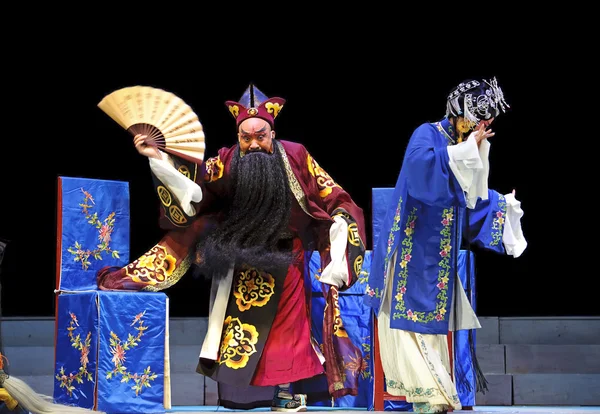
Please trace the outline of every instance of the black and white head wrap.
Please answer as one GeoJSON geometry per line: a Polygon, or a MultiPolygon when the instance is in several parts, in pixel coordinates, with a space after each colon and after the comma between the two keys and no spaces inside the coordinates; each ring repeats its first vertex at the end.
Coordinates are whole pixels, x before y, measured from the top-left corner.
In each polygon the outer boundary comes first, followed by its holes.
{"type": "Polygon", "coordinates": [[[503,114],[509,106],[506,102],[502,91],[495,77],[489,81],[485,80],[481,81],[474,80],[470,80],[462,82],[449,94],[447,100],[446,117],[456,116],[461,116],[472,123],[477,124],[483,120],[487,120],[493,117],[497,117],[502,110],[503,114]]]}

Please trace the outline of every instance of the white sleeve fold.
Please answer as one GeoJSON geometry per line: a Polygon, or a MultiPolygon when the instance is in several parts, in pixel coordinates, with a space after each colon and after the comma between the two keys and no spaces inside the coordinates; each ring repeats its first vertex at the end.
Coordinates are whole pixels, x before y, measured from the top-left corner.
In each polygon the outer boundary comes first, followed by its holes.
{"type": "Polygon", "coordinates": [[[503,241],[507,254],[517,258],[523,253],[527,246],[527,242],[524,236],[521,226],[521,219],[524,213],[521,207],[521,202],[516,199],[514,195],[511,193],[505,196],[507,207],[503,233],[503,241]]]}
{"type": "Polygon", "coordinates": [[[468,208],[474,208],[478,198],[487,199],[488,195],[489,159],[489,154],[490,144],[487,139],[483,140],[478,149],[476,140],[472,137],[465,141],[456,145],[448,146],[447,149],[449,157],[449,165],[465,194],[466,203],[468,208]]]}
{"type": "Polygon", "coordinates": [[[349,285],[350,279],[346,254],[348,235],[348,227],[347,223],[343,218],[336,216],[333,223],[330,228],[330,251],[331,261],[322,272],[319,280],[323,283],[335,286],[338,288],[349,285]]]}
{"type": "Polygon", "coordinates": [[[157,177],[174,195],[178,200],[185,213],[189,216],[194,216],[196,211],[191,202],[201,202],[203,195],[200,186],[176,170],[174,166],[169,161],[168,157],[163,152],[163,159],[149,158],[150,168],[157,177]]]}

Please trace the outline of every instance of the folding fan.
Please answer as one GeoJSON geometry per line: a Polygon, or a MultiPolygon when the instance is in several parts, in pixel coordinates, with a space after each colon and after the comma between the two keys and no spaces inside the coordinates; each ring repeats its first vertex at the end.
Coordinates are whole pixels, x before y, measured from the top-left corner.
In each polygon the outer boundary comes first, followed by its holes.
{"type": "Polygon", "coordinates": [[[201,163],[204,157],[205,147],[205,137],[202,126],[197,116],[189,105],[172,93],[161,89],[147,86],[132,86],[117,90],[107,95],[99,102],[98,107],[121,126],[133,135],[143,134],[148,136],[146,143],[155,146],[164,151],[196,163],[201,163]]]}

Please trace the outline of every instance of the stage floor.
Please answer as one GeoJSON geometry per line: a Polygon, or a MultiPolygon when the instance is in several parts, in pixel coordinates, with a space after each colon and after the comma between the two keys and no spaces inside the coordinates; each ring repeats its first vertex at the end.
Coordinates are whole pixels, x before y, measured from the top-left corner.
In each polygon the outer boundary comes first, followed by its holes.
{"type": "MultiPolygon", "coordinates": [[[[484,414],[582,414],[600,414],[600,406],[596,407],[575,407],[553,406],[477,406],[470,410],[461,410],[452,412],[463,414],[471,413],[484,414]]],[[[197,414],[211,412],[239,411],[244,412],[270,412],[270,410],[265,408],[250,410],[232,410],[217,406],[207,406],[183,407],[174,407],[166,413],[176,413],[197,414]]],[[[351,413],[355,414],[358,411],[367,411],[363,409],[351,409],[337,408],[325,409],[322,407],[308,407],[308,411],[312,413],[330,413],[335,410],[336,414],[351,413]]],[[[373,411],[369,413],[389,413],[392,411],[378,412],[373,411]]]]}

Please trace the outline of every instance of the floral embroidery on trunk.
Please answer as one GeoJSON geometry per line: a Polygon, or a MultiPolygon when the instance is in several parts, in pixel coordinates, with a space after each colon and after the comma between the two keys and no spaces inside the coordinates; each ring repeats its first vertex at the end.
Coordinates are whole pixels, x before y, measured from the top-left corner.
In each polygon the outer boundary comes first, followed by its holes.
{"type": "Polygon", "coordinates": [[[75,313],[69,312],[71,319],[67,329],[69,339],[73,348],[77,349],[80,353],[80,361],[81,365],[76,373],[66,374],[63,366],[55,377],[60,383],[60,388],[64,388],[68,395],[71,396],[76,389],[73,383],[83,384],[84,380],[93,381],[92,373],[87,371],[87,366],[89,363],[89,354],[91,343],[91,332],[88,332],[83,342],[80,334],[74,335],[74,331],[80,327],[75,313]]]}
{"type": "Polygon", "coordinates": [[[135,382],[131,389],[135,391],[137,397],[142,391],[144,387],[148,388],[151,387],[150,382],[156,379],[158,375],[151,371],[150,365],[141,373],[134,373],[128,372],[124,364],[126,360],[125,353],[139,346],[141,342],[141,338],[148,327],[144,325],[143,318],[146,312],[145,311],[136,315],[133,319],[131,326],[137,325],[134,329],[138,331],[136,337],[129,333],[126,341],[122,341],[117,334],[111,331],[110,336],[110,351],[113,356],[112,361],[114,364],[114,369],[106,374],[106,380],[121,375],[120,382],[128,383],[131,379],[135,382]]]}
{"type": "Polygon", "coordinates": [[[228,316],[224,321],[225,330],[220,350],[220,354],[218,360],[218,364],[224,364],[228,367],[234,369],[244,368],[247,364],[251,355],[257,352],[256,347],[259,334],[253,325],[242,323],[239,319],[228,316]]]}
{"type": "Polygon", "coordinates": [[[503,226],[505,222],[506,209],[507,207],[504,195],[499,196],[498,206],[499,210],[496,212],[496,216],[493,220],[492,227],[492,241],[490,242],[490,246],[497,246],[502,239],[503,226]]]}
{"type": "Polygon", "coordinates": [[[239,310],[242,312],[247,310],[254,306],[262,307],[267,304],[274,293],[275,280],[272,275],[265,272],[261,272],[254,268],[251,268],[247,270],[239,272],[234,284],[234,289],[233,293],[239,310]]]}
{"type": "Polygon", "coordinates": [[[98,212],[91,214],[89,211],[95,203],[92,195],[81,187],[81,190],[84,195],[84,199],[80,206],[87,222],[98,230],[98,237],[99,243],[94,250],[87,249],[76,240],[73,248],[68,246],[67,251],[75,256],[73,261],[81,262],[83,270],[87,270],[91,263],[89,260],[91,257],[97,260],[102,260],[102,253],[107,252],[114,258],[119,258],[119,252],[110,248],[111,236],[114,230],[115,220],[115,212],[111,212],[102,222],[98,217],[98,212]]]}
{"type": "Polygon", "coordinates": [[[171,255],[167,252],[166,248],[160,245],[155,245],[153,248],[130,264],[125,267],[125,272],[134,282],[143,283],[150,285],[156,285],[164,282],[172,275],[176,268],[177,261],[175,257],[171,255]]]}
{"type": "MultiPolygon", "coordinates": [[[[369,276],[369,272],[364,269],[365,268],[361,266],[361,270],[360,270],[358,279],[358,283],[361,284],[368,282],[369,276]]],[[[367,286],[367,290],[366,293],[369,293],[369,290],[367,286]]]]}

